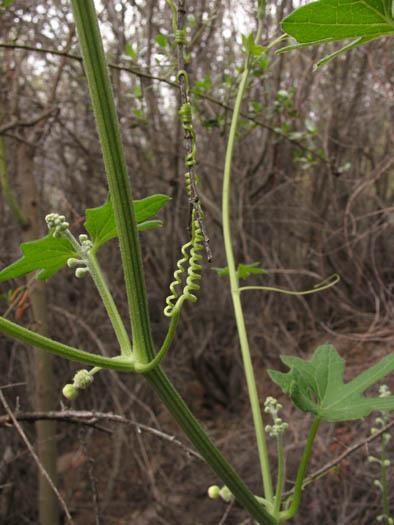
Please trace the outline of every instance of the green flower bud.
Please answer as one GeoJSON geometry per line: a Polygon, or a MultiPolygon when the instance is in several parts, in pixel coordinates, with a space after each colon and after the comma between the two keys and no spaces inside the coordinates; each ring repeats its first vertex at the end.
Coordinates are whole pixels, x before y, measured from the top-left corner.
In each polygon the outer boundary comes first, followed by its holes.
{"type": "Polygon", "coordinates": [[[379,387],[379,397],[385,398],[383,397],[388,397],[391,395],[391,391],[389,389],[387,385],[384,384],[379,387]]]}
{"type": "Polygon", "coordinates": [[[74,386],[78,389],[85,389],[92,383],[94,379],[92,375],[87,371],[87,370],[83,369],[76,373],[73,380],[74,382],[74,386]]]}
{"type": "Polygon", "coordinates": [[[69,268],[72,268],[79,264],[80,264],[84,261],[79,260],[81,259],[74,258],[70,258],[67,260],[67,264],[69,268]]]}
{"type": "Polygon", "coordinates": [[[78,390],[74,385],[70,384],[66,384],[63,389],[62,392],[64,396],[68,399],[72,400],[76,398],[78,394],[78,390]]]}
{"type": "Polygon", "coordinates": [[[229,488],[227,486],[223,486],[220,490],[219,495],[220,493],[220,496],[224,501],[229,502],[233,499],[233,495],[229,488]]]}
{"type": "Polygon", "coordinates": [[[219,498],[220,494],[220,490],[219,486],[215,485],[213,485],[208,488],[208,495],[211,499],[215,499],[219,498]]]}
{"type": "Polygon", "coordinates": [[[374,485],[382,490],[383,490],[382,487],[382,485],[380,481],[378,480],[374,480],[374,485]]]}
{"type": "Polygon", "coordinates": [[[84,267],[80,267],[82,268],[77,268],[75,272],[75,276],[78,278],[81,278],[85,276],[85,274],[89,272],[88,268],[84,267]]]}

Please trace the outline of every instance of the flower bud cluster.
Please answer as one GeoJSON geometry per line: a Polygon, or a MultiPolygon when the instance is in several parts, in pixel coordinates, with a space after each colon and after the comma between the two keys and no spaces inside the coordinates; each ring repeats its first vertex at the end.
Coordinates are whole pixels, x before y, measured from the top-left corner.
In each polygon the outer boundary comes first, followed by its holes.
{"type": "Polygon", "coordinates": [[[80,245],[79,246],[78,251],[81,257],[81,259],[76,258],[72,257],[67,260],[67,264],[71,269],[78,265],[83,265],[83,266],[75,269],[75,275],[77,278],[81,278],[85,276],[89,271],[88,267],[86,265],[86,259],[93,246],[93,244],[86,234],[79,234],[79,241],[80,245]]]}
{"type": "Polygon", "coordinates": [[[83,369],[78,371],[75,375],[73,379],[73,384],[66,384],[62,392],[65,397],[71,400],[76,398],[78,394],[78,390],[85,389],[93,382],[93,376],[85,369],[83,369]]]}
{"type": "Polygon", "coordinates": [[[218,485],[213,485],[208,488],[208,496],[212,499],[216,499],[220,497],[225,501],[228,502],[232,501],[233,497],[233,495],[229,488],[227,486],[223,486],[221,489],[218,485]]]}
{"type": "Polygon", "coordinates": [[[65,221],[65,217],[64,215],[60,215],[56,213],[49,213],[45,218],[47,224],[50,229],[54,228],[55,230],[53,235],[56,239],[57,238],[61,237],[63,232],[69,228],[69,223],[65,221]]]}
{"type": "Polygon", "coordinates": [[[272,416],[274,421],[274,425],[268,425],[264,428],[269,434],[271,436],[277,436],[281,434],[288,428],[288,424],[278,417],[278,413],[282,406],[275,398],[270,396],[266,398],[265,403],[264,402],[265,407],[264,411],[272,416]]]}
{"type": "Polygon", "coordinates": [[[88,235],[84,234],[80,234],[79,237],[79,241],[81,245],[81,250],[84,255],[87,255],[90,251],[92,249],[93,245],[92,241],[89,239],[88,235]]]}

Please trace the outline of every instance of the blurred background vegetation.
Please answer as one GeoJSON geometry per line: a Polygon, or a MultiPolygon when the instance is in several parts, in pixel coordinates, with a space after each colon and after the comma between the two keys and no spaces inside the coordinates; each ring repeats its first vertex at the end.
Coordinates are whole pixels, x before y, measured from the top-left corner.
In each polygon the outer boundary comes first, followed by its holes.
{"type": "MultiPolygon", "coordinates": [[[[279,393],[269,380],[265,368],[280,368],[279,354],[308,356],[319,343],[332,342],[347,361],[350,376],[392,351],[394,320],[394,247],[393,238],[394,180],[393,37],[375,41],[341,56],[315,73],[312,66],[322,54],[318,46],[283,55],[265,54],[254,68],[239,128],[232,182],[232,228],[237,261],[249,264],[258,261],[269,275],[249,278],[248,282],[297,290],[310,288],[336,271],[342,278],[338,285],[317,295],[292,297],[264,292],[244,292],[243,301],[261,397],[279,393]]],[[[107,187],[94,120],[68,0],[39,1],[15,0],[0,14],[0,263],[3,268],[20,257],[19,242],[46,235],[45,214],[54,211],[66,215],[74,233],[81,233],[85,208],[100,206],[106,199],[107,187]]],[[[172,41],[172,12],[164,0],[97,2],[135,200],[157,192],[173,198],[160,214],[164,227],[141,233],[153,335],[159,345],[169,322],[162,314],[169,283],[187,233],[188,207],[184,179],[183,131],[178,118],[179,92],[175,82],[177,67],[172,41]]],[[[75,523],[197,524],[252,524],[241,508],[207,500],[206,488],[217,481],[208,468],[184,449],[137,427],[105,422],[90,427],[64,422],[31,425],[28,421],[22,426],[57,482],[75,523]]],[[[199,302],[185,306],[176,340],[164,364],[173,382],[221,449],[257,494],[261,488],[252,425],[248,408],[230,295],[224,278],[211,271],[205,259],[199,302]]],[[[243,57],[241,34],[256,30],[253,1],[198,0],[187,2],[188,66],[197,142],[199,190],[216,266],[225,266],[221,227],[221,186],[227,135],[243,57]]],[[[29,292],[13,301],[8,317],[85,350],[115,355],[113,331],[90,279],[75,280],[73,272],[65,269],[41,287],[27,279],[0,284],[2,315],[9,309],[11,295],[20,285],[29,292]]],[[[367,466],[365,447],[304,492],[305,506],[293,523],[355,524],[371,523],[380,512],[380,492],[372,483],[379,473],[378,466],[367,466]]],[[[1,335],[0,386],[13,410],[61,410],[61,389],[77,369],[75,364],[37,353],[1,335]]],[[[19,434],[2,420],[0,439],[0,522],[57,524],[56,499],[50,515],[44,518],[50,496],[37,496],[37,468],[19,434]]],[[[141,377],[104,371],[97,375],[93,386],[76,400],[72,408],[114,413],[185,441],[141,377]]],[[[326,426],[320,431],[311,470],[322,466],[368,432],[373,418],[363,422],[326,426]]],[[[309,418],[285,405],[290,428],[287,438],[289,489],[295,477],[298,455],[304,443],[309,418]]],[[[116,239],[103,248],[99,257],[122,315],[128,316],[116,239]]],[[[280,0],[267,5],[267,23],[262,46],[280,35],[279,22],[299,4],[280,0]]]]}

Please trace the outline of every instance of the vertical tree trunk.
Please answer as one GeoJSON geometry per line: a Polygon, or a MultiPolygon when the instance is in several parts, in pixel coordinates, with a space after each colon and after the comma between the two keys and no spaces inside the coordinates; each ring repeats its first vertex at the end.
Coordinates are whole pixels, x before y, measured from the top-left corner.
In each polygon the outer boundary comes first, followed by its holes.
{"type": "MultiPolygon", "coordinates": [[[[34,174],[34,147],[24,142],[20,142],[18,149],[18,180],[21,197],[20,201],[22,213],[29,221],[29,225],[23,229],[21,235],[24,242],[34,240],[42,236],[39,219],[38,208],[38,197],[34,174]]],[[[35,391],[35,409],[39,411],[47,411],[56,409],[57,392],[55,386],[52,365],[52,356],[48,353],[36,348],[34,353],[35,391]]],[[[56,465],[57,452],[56,447],[56,425],[54,421],[37,421],[35,425],[36,429],[38,457],[55,485],[57,480],[56,465]]],[[[59,523],[59,512],[57,498],[47,480],[39,472],[39,520],[41,525],[55,525],[59,523]]],[[[44,335],[48,335],[47,303],[46,298],[45,282],[37,281],[30,293],[31,315],[34,330],[44,335]]]]}

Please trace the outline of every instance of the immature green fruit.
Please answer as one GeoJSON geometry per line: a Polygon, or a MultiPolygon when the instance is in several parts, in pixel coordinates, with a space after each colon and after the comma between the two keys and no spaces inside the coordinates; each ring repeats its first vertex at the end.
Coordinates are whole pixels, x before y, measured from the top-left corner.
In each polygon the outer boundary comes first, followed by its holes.
{"type": "Polygon", "coordinates": [[[78,390],[74,385],[70,384],[66,384],[63,389],[62,392],[65,397],[70,400],[72,400],[76,398],[78,394],[78,390]]]}
{"type": "Polygon", "coordinates": [[[208,495],[211,499],[215,499],[219,498],[220,494],[220,490],[219,486],[215,485],[213,485],[208,488],[208,495]]]}

